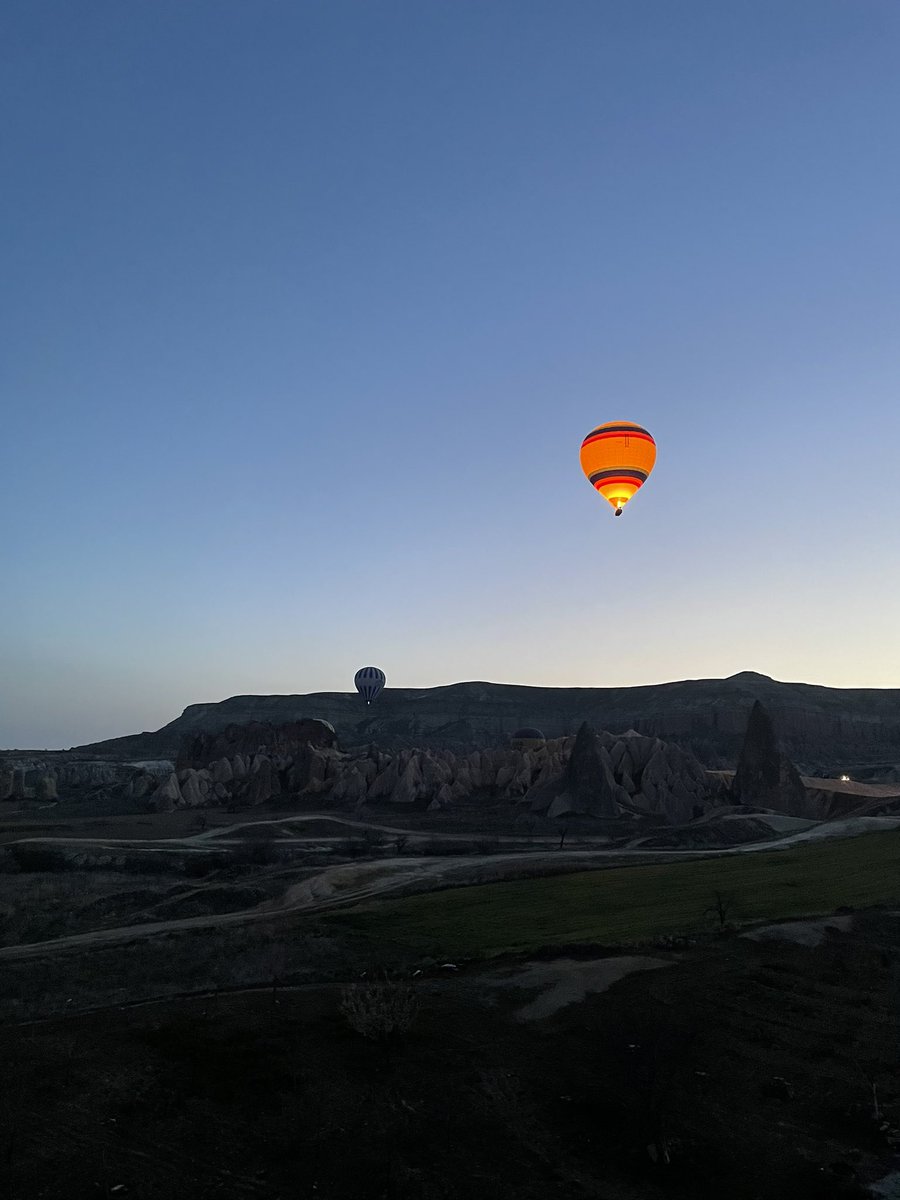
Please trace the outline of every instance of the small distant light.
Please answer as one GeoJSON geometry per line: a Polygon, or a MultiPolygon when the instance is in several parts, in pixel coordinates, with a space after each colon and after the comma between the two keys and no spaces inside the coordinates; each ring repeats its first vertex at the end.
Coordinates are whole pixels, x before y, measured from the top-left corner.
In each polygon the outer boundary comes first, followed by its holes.
{"type": "Polygon", "coordinates": [[[845,782],[851,781],[849,775],[844,774],[840,776],[840,781],[845,782]]]}

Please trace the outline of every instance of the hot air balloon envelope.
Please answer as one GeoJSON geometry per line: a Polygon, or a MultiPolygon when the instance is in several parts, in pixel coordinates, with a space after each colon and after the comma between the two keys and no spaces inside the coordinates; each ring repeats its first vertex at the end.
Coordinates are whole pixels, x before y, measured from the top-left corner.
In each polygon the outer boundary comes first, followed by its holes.
{"type": "Polygon", "coordinates": [[[384,672],[377,667],[367,666],[357,671],[354,678],[354,684],[368,705],[379,695],[385,686],[386,678],[384,672]]]}
{"type": "Polygon", "coordinates": [[[615,421],[595,427],[583,441],[580,454],[581,467],[592,486],[613,506],[618,517],[624,506],[644,483],[653,469],[656,458],[656,446],[653,438],[647,430],[633,422],[615,421]]]}
{"type": "Polygon", "coordinates": [[[523,727],[514,732],[511,737],[511,745],[515,748],[523,750],[537,748],[545,742],[545,737],[543,732],[534,727],[523,727]]]}

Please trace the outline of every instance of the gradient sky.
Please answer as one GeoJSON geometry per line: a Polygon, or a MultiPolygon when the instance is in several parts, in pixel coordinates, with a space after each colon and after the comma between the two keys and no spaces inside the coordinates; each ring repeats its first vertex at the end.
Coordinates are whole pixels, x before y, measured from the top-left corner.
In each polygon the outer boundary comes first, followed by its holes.
{"type": "Polygon", "coordinates": [[[350,690],[356,666],[377,662],[394,686],[431,686],[469,678],[551,685],[623,685],[751,670],[835,686],[900,686],[900,7],[895,0],[33,0],[5,0],[0,25],[2,136],[0,315],[1,492],[0,747],[55,747],[161,726],[188,704],[236,694],[350,690]],[[660,447],[655,475],[619,521],[579,473],[579,442],[594,424],[619,417],[647,425],[660,447]]]}

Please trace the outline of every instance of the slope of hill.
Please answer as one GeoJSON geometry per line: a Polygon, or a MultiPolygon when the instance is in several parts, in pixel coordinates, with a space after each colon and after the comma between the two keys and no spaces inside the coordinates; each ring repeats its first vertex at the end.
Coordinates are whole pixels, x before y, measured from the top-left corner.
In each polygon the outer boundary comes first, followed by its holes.
{"type": "Polygon", "coordinates": [[[427,746],[459,749],[498,744],[522,726],[537,726],[548,738],[574,734],[584,719],[596,728],[620,733],[629,729],[682,744],[710,767],[732,766],[737,757],[753,702],[760,699],[772,715],[784,749],[805,772],[825,771],[866,776],[900,762],[900,689],[837,689],[801,683],[783,683],[749,671],[721,680],[692,680],[637,687],[611,688],[557,688],[471,682],[427,689],[388,689],[369,710],[357,696],[338,692],[283,696],[236,696],[220,702],[192,705],[161,730],[75,748],[99,757],[136,758],[175,757],[185,737],[252,721],[282,723],[310,716],[330,721],[344,743],[376,742],[385,747],[427,746]]]}

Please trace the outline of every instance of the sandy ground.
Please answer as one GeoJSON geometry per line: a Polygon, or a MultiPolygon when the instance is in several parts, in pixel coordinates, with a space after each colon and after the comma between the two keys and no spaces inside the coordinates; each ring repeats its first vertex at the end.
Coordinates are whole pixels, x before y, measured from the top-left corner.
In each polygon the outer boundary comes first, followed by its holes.
{"type": "Polygon", "coordinates": [[[829,928],[837,929],[844,933],[852,928],[853,919],[852,915],[838,915],[815,919],[786,921],[757,928],[741,935],[751,940],[758,941],[783,940],[810,947],[816,947],[825,940],[829,928]]]}
{"type": "Polygon", "coordinates": [[[671,964],[664,960],[638,956],[621,956],[587,961],[564,958],[543,962],[535,962],[499,976],[486,976],[483,981],[491,987],[523,989],[540,989],[538,997],[514,1012],[516,1018],[523,1021],[538,1020],[552,1015],[564,1007],[581,1001],[590,993],[595,994],[604,992],[621,979],[634,972],[658,969],[671,964]]]}

